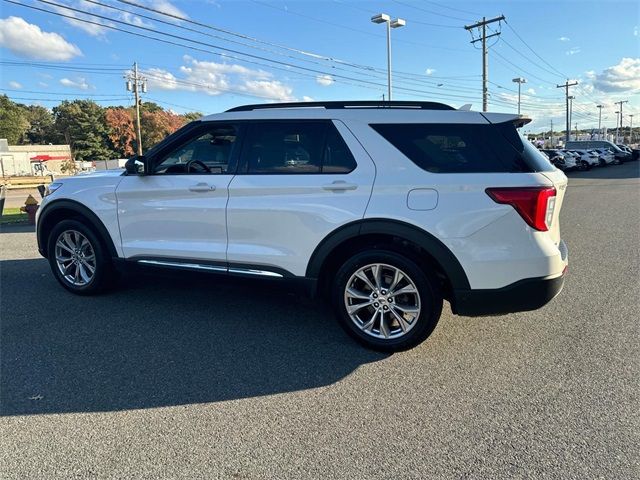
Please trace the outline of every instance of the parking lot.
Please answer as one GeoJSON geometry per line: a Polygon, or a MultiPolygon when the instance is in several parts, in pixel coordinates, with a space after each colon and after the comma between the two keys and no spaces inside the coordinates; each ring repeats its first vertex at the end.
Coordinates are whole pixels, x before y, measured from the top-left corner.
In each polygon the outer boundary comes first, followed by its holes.
{"type": "Polygon", "coordinates": [[[563,236],[569,248],[570,269],[563,293],[540,311],[498,317],[464,318],[445,312],[434,334],[417,349],[389,356],[365,350],[352,342],[335,322],[326,307],[269,283],[220,279],[215,277],[138,275],[126,279],[124,288],[103,296],[83,298],[68,294],[56,283],[45,260],[38,256],[33,228],[22,226],[5,227],[0,234],[1,371],[0,468],[3,478],[367,478],[640,478],[640,164],[635,162],[571,174],[561,218],[563,236]]]}

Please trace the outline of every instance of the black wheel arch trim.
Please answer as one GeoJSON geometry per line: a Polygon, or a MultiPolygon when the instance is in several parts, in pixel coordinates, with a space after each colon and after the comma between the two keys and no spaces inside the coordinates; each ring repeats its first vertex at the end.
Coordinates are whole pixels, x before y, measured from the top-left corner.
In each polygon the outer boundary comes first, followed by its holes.
{"type": "Polygon", "coordinates": [[[118,254],[110,234],[107,229],[97,215],[84,205],[76,201],[67,199],[55,200],[45,206],[38,218],[37,230],[37,236],[38,250],[46,259],[47,255],[47,239],[43,237],[44,233],[41,227],[48,216],[54,212],[61,209],[71,210],[86,219],[104,242],[111,257],[118,257],[118,254]]]}
{"type": "Polygon", "coordinates": [[[318,278],[325,260],[330,256],[332,251],[344,242],[358,236],[372,234],[381,234],[392,235],[406,240],[418,245],[434,258],[447,276],[453,289],[469,289],[470,285],[465,271],[451,250],[433,235],[410,224],[401,221],[389,219],[363,219],[342,226],[328,235],[315,249],[307,265],[306,278],[318,278]]]}

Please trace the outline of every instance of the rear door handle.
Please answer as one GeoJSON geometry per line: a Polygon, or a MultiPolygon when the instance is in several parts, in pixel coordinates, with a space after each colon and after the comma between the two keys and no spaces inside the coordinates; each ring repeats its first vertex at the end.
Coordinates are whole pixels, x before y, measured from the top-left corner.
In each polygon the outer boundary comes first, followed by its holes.
{"type": "Polygon", "coordinates": [[[338,180],[329,184],[323,185],[323,189],[335,192],[337,192],[357,189],[357,185],[355,184],[345,182],[345,181],[338,180]]]}
{"type": "Polygon", "coordinates": [[[189,190],[193,192],[210,192],[215,190],[216,188],[215,186],[204,183],[200,183],[196,184],[189,187],[189,190]]]}

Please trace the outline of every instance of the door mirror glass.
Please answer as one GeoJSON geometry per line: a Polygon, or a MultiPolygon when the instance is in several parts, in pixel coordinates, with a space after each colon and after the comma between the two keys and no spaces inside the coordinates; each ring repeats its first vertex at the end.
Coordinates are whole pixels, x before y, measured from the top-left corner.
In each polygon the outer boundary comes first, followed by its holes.
{"type": "Polygon", "coordinates": [[[147,171],[147,158],[143,155],[138,155],[140,156],[135,156],[131,158],[126,162],[125,167],[127,174],[136,175],[144,175],[147,171]]]}

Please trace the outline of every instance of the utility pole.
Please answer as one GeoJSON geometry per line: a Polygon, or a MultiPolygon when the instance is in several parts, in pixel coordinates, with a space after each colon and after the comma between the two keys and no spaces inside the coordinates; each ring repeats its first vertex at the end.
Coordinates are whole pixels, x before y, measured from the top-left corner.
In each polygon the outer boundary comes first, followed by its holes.
{"type": "MultiPolygon", "coordinates": [[[[617,103],[620,107],[619,113],[620,115],[620,128],[622,131],[623,125],[623,105],[624,103],[628,103],[628,99],[623,101],[615,102],[616,105],[617,103]]],[[[616,143],[619,143],[618,129],[616,129],[616,143]]]]}
{"type": "Polygon", "coordinates": [[[569,101],[569,126],[571,125],[572,121],[572,107],[574,96],[570,96],[568,97],[569,101]]]}
{"type": "Polygon", "coordinates": [[[565,88],[566,112],[566,120],[565,143],[566,147],[566,142],[568,142],[570,138],[570,129],[569,106],[569,87],[577,85],[578,84],[577,80],[572,83],[570,83],[568,79],[565,83],[566,84],[558,85],[557,84],[557,88],[565,88]]]}
{"type": "Polygon", "coordinates": [[[632,144],[633,144],[633,120],[634,114],[631,114],[629,115],[630,119],[630,136],[629,143],[632,144]]]}
{"type": "Polygon", "coordinates": [[[554,146],[554,142],[553,127],[553,119],[551,119],[551,123],[550,138],[551,148],[555,147],[554,146]]]}
{"type": "Polygon", "coordinates": [[[139,75],[137,62],[134,62],[133,67],[133,72],[128,74],[125,78],[127,79],[126,85],[127,91],[133,91],[135,103],[136,125],[137,154],[141,156],[142,152],[141,123],[140,125],[140,98],[139,94],[141,90],[145,94],[147,90],[147,85],[146,78],[139,75]]]}
{"type": "Polygon", "coordinates": [[[488,89],[487,85],[488,79],[488,63],[487,46],[486,39],[500,35],[500,31],[487,36],[486,33],[486,26],[492,23],[501,21],[506,19],[503,14],[498,17],[496,17],[487,20],[484,16],[482,20],[471,25],[465,26],[465,30],[470,31],[475,28],[481,27],[481,37],[473,40],[469,43],[473,44],[479,41],[482,42],[483,61],[482,66],[482,76],[483,112],[488,111],[488,89]]]}
{"type": "Polygon", "coordinates": [[[578,125],[576,122],[575,127],[575,139],[577,142],[578,138],[578,125]]]}
{"type": "Polygon", "coordinates": [[[602,111],[603,105],[600,104],[596,106],[599,110],[599,125],[598,123],[599,140],[602,140],[603,135],[602,132],[601,125],[602,115],[602,111]]]}

